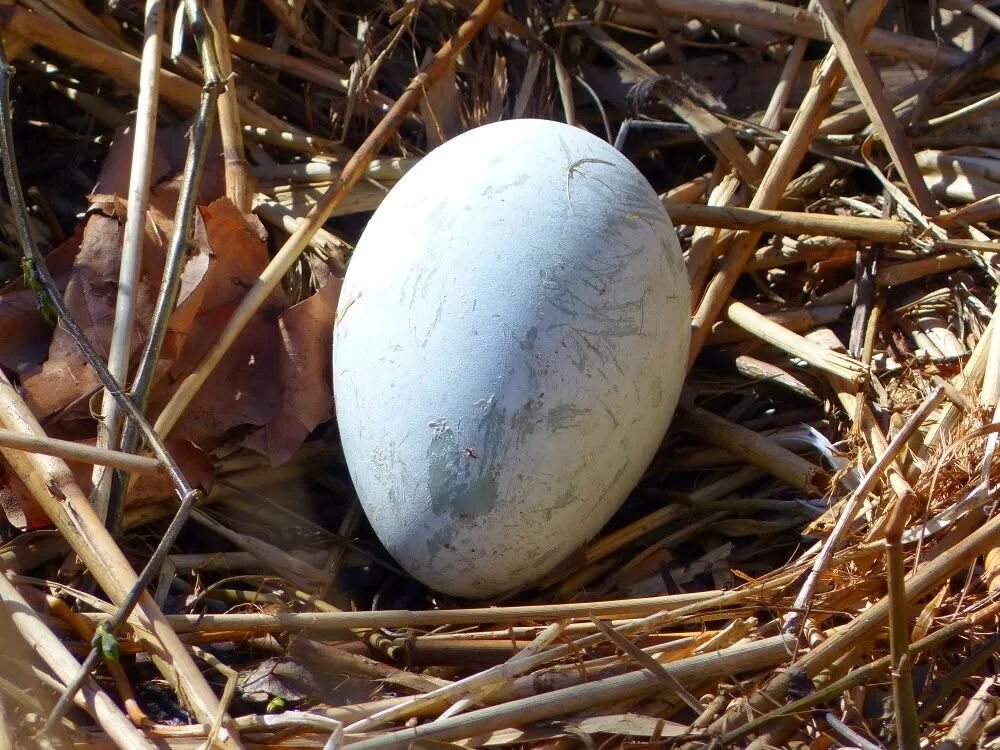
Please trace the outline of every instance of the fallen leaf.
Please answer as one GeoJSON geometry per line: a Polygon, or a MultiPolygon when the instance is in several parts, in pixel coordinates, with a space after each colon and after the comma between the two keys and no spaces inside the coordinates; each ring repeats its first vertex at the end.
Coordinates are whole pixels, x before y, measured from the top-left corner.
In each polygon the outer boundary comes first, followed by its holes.
{"type": "Polygon", "coordinates": [[[343,279],[331,277],[317,293],[283,312],[278,322],[281,338],[279,365],[281,403],[276,414],[262,429],[253,433],[243,441],[244,445],[268,456],[275,465],[289,459],[301,443],[318,424],[332,416],[333,406],[331,363],[333,323],[343,279]]]}

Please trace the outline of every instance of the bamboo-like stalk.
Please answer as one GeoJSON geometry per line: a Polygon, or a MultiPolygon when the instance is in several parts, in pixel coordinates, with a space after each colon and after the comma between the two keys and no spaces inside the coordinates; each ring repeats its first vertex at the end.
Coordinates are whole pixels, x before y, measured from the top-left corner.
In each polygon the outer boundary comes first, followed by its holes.
{"type": "Polygon", "coordinates": [[[730,321],[759,338],[849,383],[858,383],[864,375],[864,367],[857,360],[826,348],[789,330],[776,321],[761,314],[741,302],[731,302],[725,310],[730,321]]]}
{"type": "Polygon", "coordinates": [[[775,210],[766,210],[743,208],[732,206],[711,206],[689,203],[664,202],[673,224],[680,224],[731,229],[750,229],[783,234],[839,237],[846,239],[862,239],[874,242],[905,243],[910,239],[910,228],[902,221],[863,217],[775,210]]]}
{"type": "Polygon", "coordinates": [[[559,604],[421,611],[403,610],[383,610],[366,612],[316,613],[267,613],[183,615],[167,615],[168,620],[177,633],[249,630],[260,632],[291,630],[373,629],[399,627],[419,628],[446,625],[466,625],[539,620],[586,618],[592,615],[608,619],[626,618],[673,611],[695,604],[707,604],[719,596],[719,591],[691,593],[657,597],[559,604]]]}
{"type": "Polygon", "coordinates": [[[454,36],[432,58],[401,95],[394,106],[371,132],[362,145],[345,165],[338,182],[326,192],[314,208],[275,256],[233,313],[216,342],[196,369],[184,380],[163,409],[155,425],[161,435],[167,436],[185,409],[267,297],[296,261],[311,237],[360,178],[369,164],[419,102],[425,90],[446,71],[460,53],[498,10],[503,0],[483,0],[454,36]]]}
{"type": "Polygon", "coordinates": [[[723,447],[754,465],[785,481],[790,485],[806,492],[822,491],[828,481],[826,474],[821,468],[763,436],[701,408],[684,406],[680,408],[684,428],[711,444],[723,447]]]}
{"type": "Polygon", "coordinates": [[[905,564],[902,543],[902,536],[914,497],[911,493],[897,497],[886,526],[885,537],[888,577],[888,589],[890,604],[890,647],[892,691],[894,704],[897,742],[901,750],[919,750],[920,726],[917,714],[909,650],[909,633],[905,595],[905,564]]]}
{"type": "Polygon", "coordinates": [[[233,77],[232,58],[229,46],[229,37],[226,25],[224,8],[221,0],[210,0],[204,4],[206,18],[211,30],[211,48],[209,54],[215,53],[215,60],[222,78],[227,84],[220,93],[217,103],[219,125],[222,143],[225,167],[226,195],[245,215],[251,211],[254,192],[254,181],[251,169],[244,152],[239,102],[233,77]]]}
{"type": "MultiPolygon", "coordinates": [[[[162,0],[147,0],[144,11],[145,25],[139,80],[139,90],[133,134],[133,149],[130,170],[127,211],[119,272],[115,314],[108,357],[108,369],[118,383],[127,382],[133,330],[135,326],[137,287],[141,270],[151,175],[159,95],[160,63],[162,58],[164,19],[167,11],[162,0]]],[[[105,449],[117,446],[121,427],[121,411],[110,392],[105,389],[101,406],[101,418],[98,422],[97,447],[105,449]]],[[[113,473],[102,468],[95,468],[92,477],[93,488],[91,498],[99,516],[106,520],[113,473]]]]}
{"type": "Polygon", "coordinates": [[[164,465],[155,458],[135,455],[52,438],[42,435],[31,435],[16,431],[0,428],[0,447],[35,453],[62,458],[67,460],[132,471],[143,474],[165,474],[164,465]]]}
{"type": "MultiPolygon", "coordinates": [[[[846,305],[825,305],[795,308],[768,314],[764,316],[788,331],[799,333],[820,325],[825,325],[835,322],[842,316],[846,309],[846,305]]],[[[715,346],[743,342],[757,338],[754,333],[733,323],[723,321],[715,325],[706,344],[715,346]]]]}

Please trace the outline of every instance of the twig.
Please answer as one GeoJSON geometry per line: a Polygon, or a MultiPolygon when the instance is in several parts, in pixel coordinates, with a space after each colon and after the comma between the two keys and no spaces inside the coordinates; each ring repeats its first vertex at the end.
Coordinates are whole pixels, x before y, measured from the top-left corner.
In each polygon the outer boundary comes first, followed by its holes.
{"type": "MultiPolygon", "coordinates": [[[[3,141],[1,149],[5,176],[14,207],[18,233],[26,258],[26,272],[39,282],[58,313],[61,323],[66,327],[103,385],[130,419],[134,421],[146,442],[164,466],[173,483],[182,505],[192,505],[199,493],[190,487],[176,463],[136,406],[124,393],[71,315],[28,229],[25,207],[15,159],[10,122],[10,84],[13,68],[7,64],[3,43],[0,38],[0,126],[3,141]]],[[[129,616],[155,575],[181,527],[176,517],[167,530],[161,543],[129,591],[121,600],[116,614],[106,627],[112,635],[129,616]]],[[[46,721],[46,727],[50,729],[58,723],[79,687],[96,663],[100,652],[99,643],[95,643],[74,680],[70,682],[46,721]]],[[[205,703],[200,703],[206,696],[200,694],[195,706],[199,713],[209,713],[215,697],[205,703]]],[[[195,685],[196,694],[202,691],[195,685]]]]}
{"type": "MultiPolygon", "coordinates": [[[[744,703],[729,712],[712,726],[712,730],[734,731],[735,725],[745,725],[753,711],[768,711],[781,700],[787,691],[793,676],[799,671],[814,674],[827,667],[840,657],[848,644],[857,644],[871,637],[890,614],[890,603],[888,597],[884,597],[864,611],[834,636],[827,639],[791,664],[789,668],[774,675],[769,682],[744,703]]],[[[967,566],[995,542],[996,534],[1000,532],[1000,515],[991,519],[957,541],[951,549],[917,568],[906,581],[906,602],[912,602],[926,594],[945,580],[967,566]]]]}
{"type": "Polygon", "coordinates": [[[129,417],[135,420],[145,441],[165,467],[182,502],[195,492],[186,481],[176,463],[164,446],[161,439],[145,419],[135,405],[125,394],[72,316],[57,286],[48,271],[44,260],[30,232],[22,189],[18,173],[11,126],[10,85],[14,70],[7,62],[2,39],[0,39],[0,132],[2,143],[0,149],[6,182],[14,212],[18,235],[25,257],[25,273],[42,285],[47,298],[55,307],[61,323],[72,336],[103,385],[129,417]]]}
{"type": "MultiPolygon", "coordinates": [[[[594,706],[645,695],[663,683],[648,671],[642,670],[521,699],[409,728],[386,733],[351,744],[358,750],[376,750],[422,739],[433,739],[446,741],[463,739],[508,726],[522,725],[569,712],[578,712],[594,706]]],[[[685,658],[663,666],[679,682],[699,682],[714,676],[737,674],[775,665],[787,657],[788,640],[783,635],[728,648],[714,653],[685,658]]]]}
{"type": "MultiPolygon", "coordinates": [[[[830,106],[845,76],[834,50],[830,50],[814,76],[812,85],[769,166],[750,205],[751,209],[771,209],[776,207],[785,189],[808,150],[814,133],[830,106]]],[[[708,284],[692,319],[692,336],[688,366],[690,370],[700,353],[711,327],[719,317],[748,260],[752,257],[755,246],[762,232],[754,230],[738,235],[726,256],[720,269],[708,284]]],[[[874,23],[885,4],[885,0],[861,0],[852,6],[851,17],[862,39],[874,23]]]]}
{"type": "Polygon", "coordinates": [[[704,711],[704,707],[661,663],[638,647],[605,622],[597,619],[591,619],[594,624],[608,639],[612,643],[633,659],[639,665],[647,670],[666,686],[668,690],[674,693],[692,710],[699,715],[704,711]]]}
{"type": "Polygon", "coordinates": [[[193,373],[185,379],[164,408],[156,422],[158,433],[168,435],[180,416],[267,297],[297,260],[312,234],[323,225],[338,204],[362,176],[366,167],[393,135],[409,113],[416,107],[426,89],[447,70],[454,60],[499,9],[504,0],[483,0],[470,17],[433,57],[411,82],[392,108],[373,130],[345,166],[337,183],[327,190],[296,231],[284,244],[234,311],[216,342],[193,373]]]}
{"type": "Polygon", "coordinates": [[[147,474],[165,474],[165,468],[158,459],[104,449],[69,441],[50,438],[46,436],[34,436],[15,431],[0,428],[0,446],[7,448],[59,457],[71,461],[88,463],[147,474]]]}
{"type": "Polygon", "coordinates": [[[989,720],[996,713],[998,702],[997,698],[990,693],[999,681],[996,676],[991,675],[983,679],[979,687],[973,695],[965,709],[952,726],[944,740],[938,744],[936,750],[965,750],[974,745],[982,736],[984,727],[989,720]]]}
{"type": "Polygon", "coordinates": [[[211,26],[211,35],[205,33],[200,43],[203,48],[203,58],[207,58],[221,81],[231,81],[221,92],[218,99],[218,112],[225,168],[226,194],[238,209],[245,214],[251,212],[254,192],[254,182],[250,166],[245,157],[239,105],[233,73],[231,56],[222,0],[208,0],[201,23],[211,26]]]}

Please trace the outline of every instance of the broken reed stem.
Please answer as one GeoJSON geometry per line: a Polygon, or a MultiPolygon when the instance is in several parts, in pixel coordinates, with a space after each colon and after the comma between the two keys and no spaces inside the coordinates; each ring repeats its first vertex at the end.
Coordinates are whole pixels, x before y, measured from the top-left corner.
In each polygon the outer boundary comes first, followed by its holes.
{"type": "Polygon", "coordinates": [[[706,442],[725,448],[753,465],[761,468],[800,490],[811,493],[823,490],[828,481],[826,473],[819,467],[764,436],[699,407],[678,406],[682,418],[681,427],[706,442]]]}
{"type": "Polygon", "coordinates": [[[902,538],[913,502],[913,493],[908,491],[896,496],[885,531],[885,538],[888,578],[888,593],[890,604],[890,642],[891,676],[897,744],[900,750],[920,750],[920,726],[913,687],[905,590],[905,563],[902,538]]]}
{"type": "Polygon", "coordinates": [[[0,428],[0,447],[41,454],[62,458],[69,461],[86,463],[137,472],[143,474],[165,474],[165,468],[158,459],[104,449],[64,440],[54,439],[47,436],[36,436],[0,428]]]}
{"type": "Polygon", "coordinates": [[[833,351],[789,330],[776,321],[757,312],[742,302],[731,302],[726,309],[727,316],[730,321],[762,340],[848,383],[859,383],[864,376],[866,370],[861,363],[846,355],[833,351]]]}
{"type": "MultiPolygon", "coordinates": [[[[158,107],[160,62],[162,57],[164,18],[167,11],[162,0],[147,0],[144,13],[145,23],[138,96],[133,134],[133,146],[128,193],[128,199],[114,320],[108,358],[108,370],[118,383],[125,383],[127,379],[136,312],[135,308],[137,288],[141,269],[153,155],[153,145],[158,107]]],[[[106,449],[119,444],[121,412],[110,392],[104,390],[98,429],[97,447],[106,449]]],[[[102,520],[107,518],[112,472],[102,468],[95,468],[92,477],[91,501],[102,520]]]]}
{"type": "Polygon", "coordinates": [[[872,491],[909,440],[930,414],[944,398],[944,388],[937,387],[911,416],[868,471],[858,486],[843,504],[837,522],[824,543],[805,580],[786,620],[785,629],[789,632],[797,629],[809,610],[816,585],[828,566],[848,527],[853,521],[858,507],[863,499],[872,491]]]}
{"type": "Polygon", "coordinates": [[[267,297],[297,260],[314,232],[322,226],[335,208],[364,173],[366,167],[392,137],[410,112],[417,106],[425,91],[452,65],[459,54],[499,10],[504,0],[483,0],[452,38],[445,43],[410,83],[392,108],[371,132],[344,167],[338,181],[322,195],[319,201],[281,248],[235,310],[215,343],[195,370],[181,384],[161,413],[156,423],[159,434],[167,436],[188,405],[267,297]]]}
{"type": "MultiPolygon", "coordinates": [[[[165,260],[161,281],[148,335],[130,391],[132,402],[140,413],[145,412],[162,348],[181,286],[181,277],[193,231],[197,200],[210,134],[214,126],[216,104],[220,91],[224,87],[214,57],[211,33],[197,4],[189,0],[185,7],[191,12],[190,23],[201,53],[205,82],[197,114],[189,136],[189,145],[175,211],[173,231],[165,260]]],[[[107,526],[114,536],[118,535],[129,485],[128,475],[119,470],[115,475],[107,513],[107,526]]],[[[139,424],[130,416],[123,431],[120,447],[123,452],[135,452],[138,445],[139,424]]],[[[194,502],[193,495],[181,499],[181,505],[170,527],[178,532],[186,521],[194,502]]],[[[165,534],[153,557],[164,558],[175,538],[165,534]]],[[[163,437],[166,433],[157,429],[157,433],[163,437]]]]}
{"type": "MultiPolygon", "coordinates": [[[[66,682],[72,679],[80,664],[63,643],[49,628],[16,589],[5,573],[0,572],[0,616],[8,617],[31,648],[48,666],[59,680],[66,682]]],[[[89,677],[80,688],[80,703],[119,747],[153,749],[154,745],[150,743],[100,686],[89,677]]]]}
{"type": "Polygon", "coordinates": [[[909,242],[911,235],[910,228],[903,221],[862,217],[775,210],[758,210],[729,206],[712,206],[689,203],[674,203],[665,201],[664,205],[674,225],[680,224],[728,229],[751,229],[772,233],[794,235],[825,236],[898,244],[909,242]]]}
{"type": "Polygon", "coordinates": [[[226,195],[242,213],[249,214],[252,209],[255,187],[251,168],[245,156],[239,105],[233,73],[229,39],[222,0],[208,0],[201,12],[212,32],[205,36],[204,55],[210,57],[221,81],[230,82],[220,93],[217,105],[225,168],[226,195]]]}

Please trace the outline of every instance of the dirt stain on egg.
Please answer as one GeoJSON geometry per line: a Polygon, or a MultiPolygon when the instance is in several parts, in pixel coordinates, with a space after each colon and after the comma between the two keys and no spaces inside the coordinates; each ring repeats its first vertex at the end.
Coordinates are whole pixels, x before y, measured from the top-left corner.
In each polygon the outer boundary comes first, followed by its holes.
{"type": "Polygon", "coordinates": [[[481,445],[465,445],[457,439],[450,425],[443,419],[436,419],[428,423],[433,435],[427,450],[428,480],[427,486],[431,505],[435,513],[458,519],[475,519],[488,514],[498,503],[497,462],[504,445],[503,427],[507,411],[498,406],[496,397],[492,396],[480,404],[484,412],[478,423],[481,445]]]}

